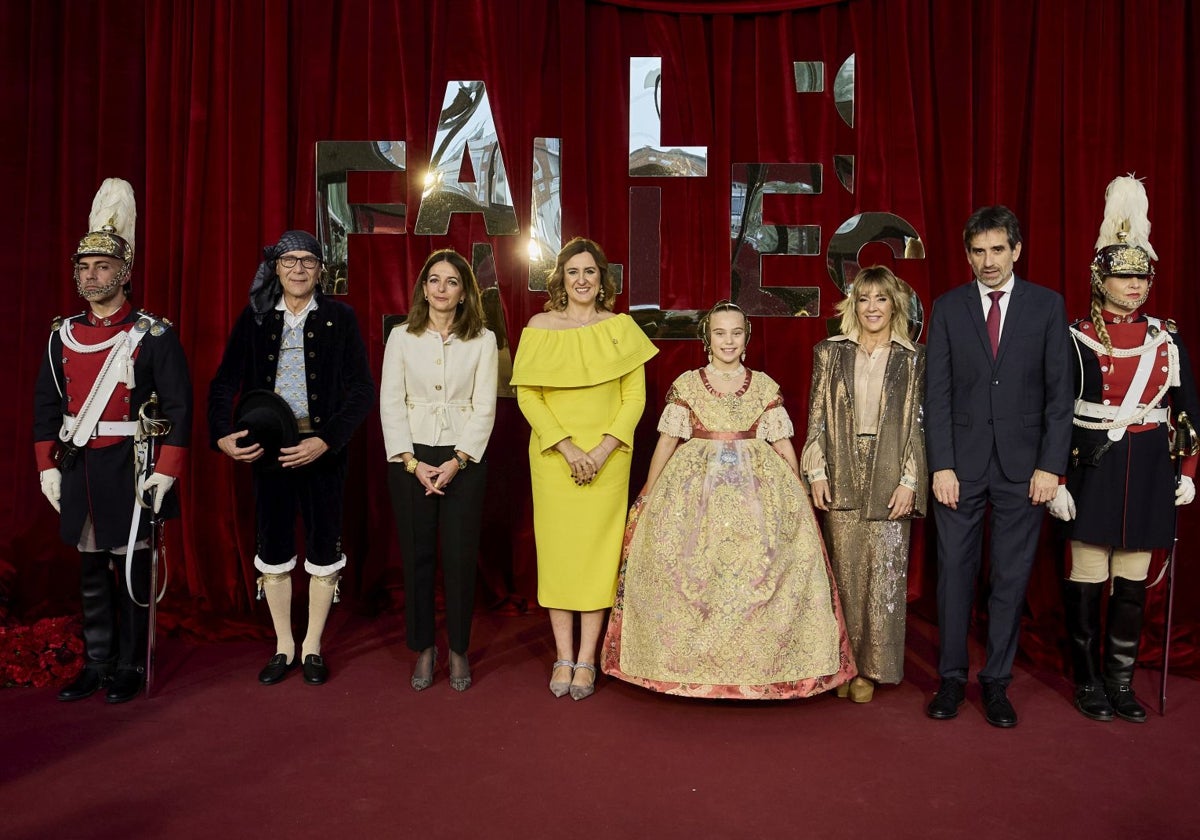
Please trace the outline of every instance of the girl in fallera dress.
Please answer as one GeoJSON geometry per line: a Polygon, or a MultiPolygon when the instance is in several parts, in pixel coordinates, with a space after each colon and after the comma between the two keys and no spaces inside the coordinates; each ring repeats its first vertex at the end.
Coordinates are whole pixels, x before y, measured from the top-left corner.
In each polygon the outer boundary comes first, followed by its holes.
{"type": "Polygon", "coordinates": [[[615,290],[603,251],[592,241],[576,237],[561,250],[547,285],[550,298],[543,312],[534,316],[521,334],[511,376],[520,409],[531,426],[529,449],[540,604],[548,609],[557,650],[549,685],[552,694],[580,700],[593,694],[596,674],[596,650],[607,610],[613,604],[628,494],[633,434],[645,406],[644,364],[658,352],[630,316],[612,312],[615,290]],[[580,627],[578,644],[573,631],[577,613],[580,627]]]}
{"type": "Polygon", "coordinates": [[[828,561],[791,444],[793,429],[777,385],[768,375],[745,368],[743,361],[751,326],[738,306],[722,301],[701,320],[700,336],[711,359],[706,367],[684,373],[672,384],[658,427],[660,434],[644,489],[630,512],[617,597],[603,648],[603,670],[610,675],[658,692],[697,697],[741,699],[804,698],[836,687],[854,677],[855,667],[828,561]]]}

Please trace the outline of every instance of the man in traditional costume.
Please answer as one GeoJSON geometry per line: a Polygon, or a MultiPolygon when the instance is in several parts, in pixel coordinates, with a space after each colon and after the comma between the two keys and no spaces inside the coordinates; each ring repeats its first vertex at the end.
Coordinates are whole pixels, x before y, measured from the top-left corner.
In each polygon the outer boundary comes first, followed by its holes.
{"type": "Polygon", "coordinates": [[[1075,399],[1071,459],[1064,486],[1049,507],[1051,514],[1066,521],[1070,539],[1069,576],[1064,585],[1065,611],[1076,683],[1074,703],[1081,713],[1093,720],[1145,722],[1145,710],[1135,698],[1132,681],[1142,627],[1146,586],[1154,550],[1171,548],[1175,530],[1175,507],[1194,501],[1195,454],[1173,465],[1169,447],[1171,411],[1179,427],[1198,415],[1197,394],[1191,366],[1173,321],[1147,315],[1143,311],[1154,278],[1156,254],[1149,241],[1148,199],[1141,183],[1129,175],[1112,180],[1106,191],[1105,215],[1091,268],[1091,314],[1070,327],[1074,347],[1075,399]],[[1103,592],[1111,577],[1102,659],[1100,619],[1103,592]]]}
{"type": "Polygon", "coordinates": [[[35,389],[34,442],[42,492],[60,514],[60,534],[66,543],[77,546],[81,560],[81,592],[86,663],[80,675],[57,695],[63,701],[83,700],[107,685],[106,702],[119,703],[135,698],[144,684],[147,646],[150,567],[150,516],[141,514],[147,505],[159,517],[178,516],[179,506],[172,488],[183,469],[190,432],[192,400],[186,357],[170,322],[130,305],[136,209],[132,187],[121,179],[106,179],[94,199],[88,234],[81,239],[74,255],[74,282],[89,308],[75,316],[54,319],[35,389]],[[157,440],[155,463],[149,463],[140,415],[153,402],[169,431],[157,440]]]}
{"type": "Polygon", "coordinates": [[[319,283],[324,271],[321,244],[307,231],[287,231],[276,245],[267,247],[250,290],[250,302],[237,321],[209,391],[208,415],[211,445],[239,463],[254,463],[257,545],[255,568],[260,572],[259,591],[268,603],[277,638],[277,650],[258,676],[263,685],[277,684],[300,663],[306,683],[320,685],[330,674],[321,652],[321,638],[346,558],[342,551],[341,531],[348,442],[373,405],[375,388],[356,317],[350,306],[323,296],[319,283]],[[292,571],[296,565],[294,532],[297,510],[304,521],[306,535],[305,570],[310,574],[308,628],[298,657],[291,627],[292,571]],[[241,403],[235,418],[234,403],[240,393],[241,403]]]}

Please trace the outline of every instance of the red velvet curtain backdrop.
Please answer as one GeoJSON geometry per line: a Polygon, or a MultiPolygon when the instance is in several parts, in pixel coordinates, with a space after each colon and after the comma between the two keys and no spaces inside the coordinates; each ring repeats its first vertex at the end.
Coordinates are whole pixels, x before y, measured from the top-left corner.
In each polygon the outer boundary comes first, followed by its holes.
{"type": "MultiPolygon", "coordinates": [[[[1087,273],[1107,180],[1129,170],[1147,178],[1160,271],[1149,309],[1176,319],[1194,354],[1200,345],[1200,301],[1184,290],[1185,244],[1197,221],[1187,197],[1200,185],[1190,148],[1200,136],[1200,13],[1186,1],[872,0],[729,3],[656,0],[452,0],[448,2],[273,0],[120,3],[6,0],[0,4],[1,171],[11,191],[0,212],[16,271],[14,327],[0,337],[16,386],[0,411],[0,428],[11,443],[0,455],[0,594],[15,615],[32,616],[66,609],[76,588],[73,551],[58,542],[54,513],[38,493],[30,440],[30,393],[52,315],[79,311],[67,259],[84,228],[92,194],[106,175],[129,178],[140,198],[135,299],[177,324],[191,364],[198,410],[191,468],[183,483],[185,515],[169,529],[172,590],[164,612],[208,635],[257,632],[251,612],[253,533],[249,476],[206,447],[205,392],[264,245],[288,227],[315,227],[314,142],[321,140],[404,140],[409,177],[351,176],[351,201],[407,202],[411,232],[446,83],[457,80],[486,81],[521,227],[528,226],[533,137],[562,137],[564,235],[585,234],[601,242],[614,262],[629,262],[628,187],[662,187],[662,306],[697,309],[729,294],[730,167],[747,162],[815,162],[825,165],[825,190],[817,196],[770,197],[764,209],[768,224],[820,224],[822,248],[843,219],[868,209],[895,212],[919,230],[928,251],[925,261],[896,261],[882,245],[869,247],[862,259],[892,263],[929,306],[937,294],[970,278],[959,235],[974,207],[1001,201],[1016,210],[1025,230],[1021,274],[1063,292],[1074,317],[1087,309],[1087,273]],[[630,56],[662,56],[664,145],[708,145],[709,175],[692,179],[630,179],[626,168],[630,56]],[[853,129],[836,117],[831,75],[850,53],[856,56],[856,115],[853,129]],[[827,93],[796,94],[792,61],[825,61],[827,93]],[[856,190],[848,193],[832,177],[832,154],[854,154],[856,190]]],[[[414,274],[431,248],[492,244],[512,340],[544,298],[527,290],[523,237],[488,237],[479,218],[458,216],[446,236],[354,236],[348,302],[357,309],[376,371],[382,361],[382,316],[406,310],[414,274]]],[[[489,455],[493,465],[483,569],[489,600],[535,601],[524,422],[505,399],[489,455]]],[[[386,491],[379,421],[370,418],[353,444],[346,540],[351,561],[346,588],[364,610],[394,601],[399,565],[386,491]]],[[[811,346],[825,334],[822,319],[758,319],[748,362],[780,379],[799,432],[805,427],[811,346]]],[[[1184,521],[1176,611],[1179,667],[1200,669],[1200,574],[1193,563],[1200,527],[1184,521]]],[[[1047,540],[1030,593],[1026,651],[1045,661],[1058,661],[1059,617],[1056,560],[1047,540]]],[[[702,361],[695,342],[664,342],[648,370],[649,402],[639,433],[635,483],[644,473],[665,388],[677,373],[702,361]]],[[[766,284],[820,286],[823,317],[838,298],[818,256],[766,260],[766,284]]],[[[917,527],[912,589],[922,610],[931,604],[934,569],[923,527],[917,527]]]]}

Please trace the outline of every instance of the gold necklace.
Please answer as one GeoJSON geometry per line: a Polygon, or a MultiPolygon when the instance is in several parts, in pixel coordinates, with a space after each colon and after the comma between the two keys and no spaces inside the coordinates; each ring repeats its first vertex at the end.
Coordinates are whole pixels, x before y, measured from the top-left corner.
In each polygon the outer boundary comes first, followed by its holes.
{"type": "Polygon", "coordinates": [[[571,322],[580,327],[583,327],[591,324],[596,319],[597,313],[593,312],[588,318],[583,321],[581,321],[571,316],[564,310],[563,315],[571,322]]]}

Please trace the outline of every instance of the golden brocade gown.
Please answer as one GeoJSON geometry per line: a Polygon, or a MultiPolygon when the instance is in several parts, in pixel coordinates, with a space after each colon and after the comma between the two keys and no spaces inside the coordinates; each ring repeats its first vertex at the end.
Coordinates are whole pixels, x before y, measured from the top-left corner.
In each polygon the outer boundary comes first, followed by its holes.
{"type": "Polygon", "coordinates": [[[783,699],[815,695],[849,680],[856,672],[831,571],[812,509],[800,480],[769,442],[792,436],[792,424],[783,408],[778,385],[766,374],[751,372],[741,391],[719,396],[700,370],[681,375],[672,386],[658,431],[684,439],[673,453],[649,495],[635,503],[626,532],[623,562],[616,602],[601,651],[604,672],[652,690],[685,696],[736,699],[783,699]]]}
{"type": "Polygon", "coordinates": [[[521,334],[512,374],[520,409],[531,427],[529,450],[538,574],[538,601],[544,607],[578,611],[605,609],[613,604],[627,506],[633,434],[645,406],[644,364],[658,351],[629,315],[618,315],[584,327],[562,330],[527,328],[521,334]],[[589,485],[576,486],[566,459],[553,446],[568,437],[585,452],[595,447],[607,433],[621,442],[589,485]]]}

